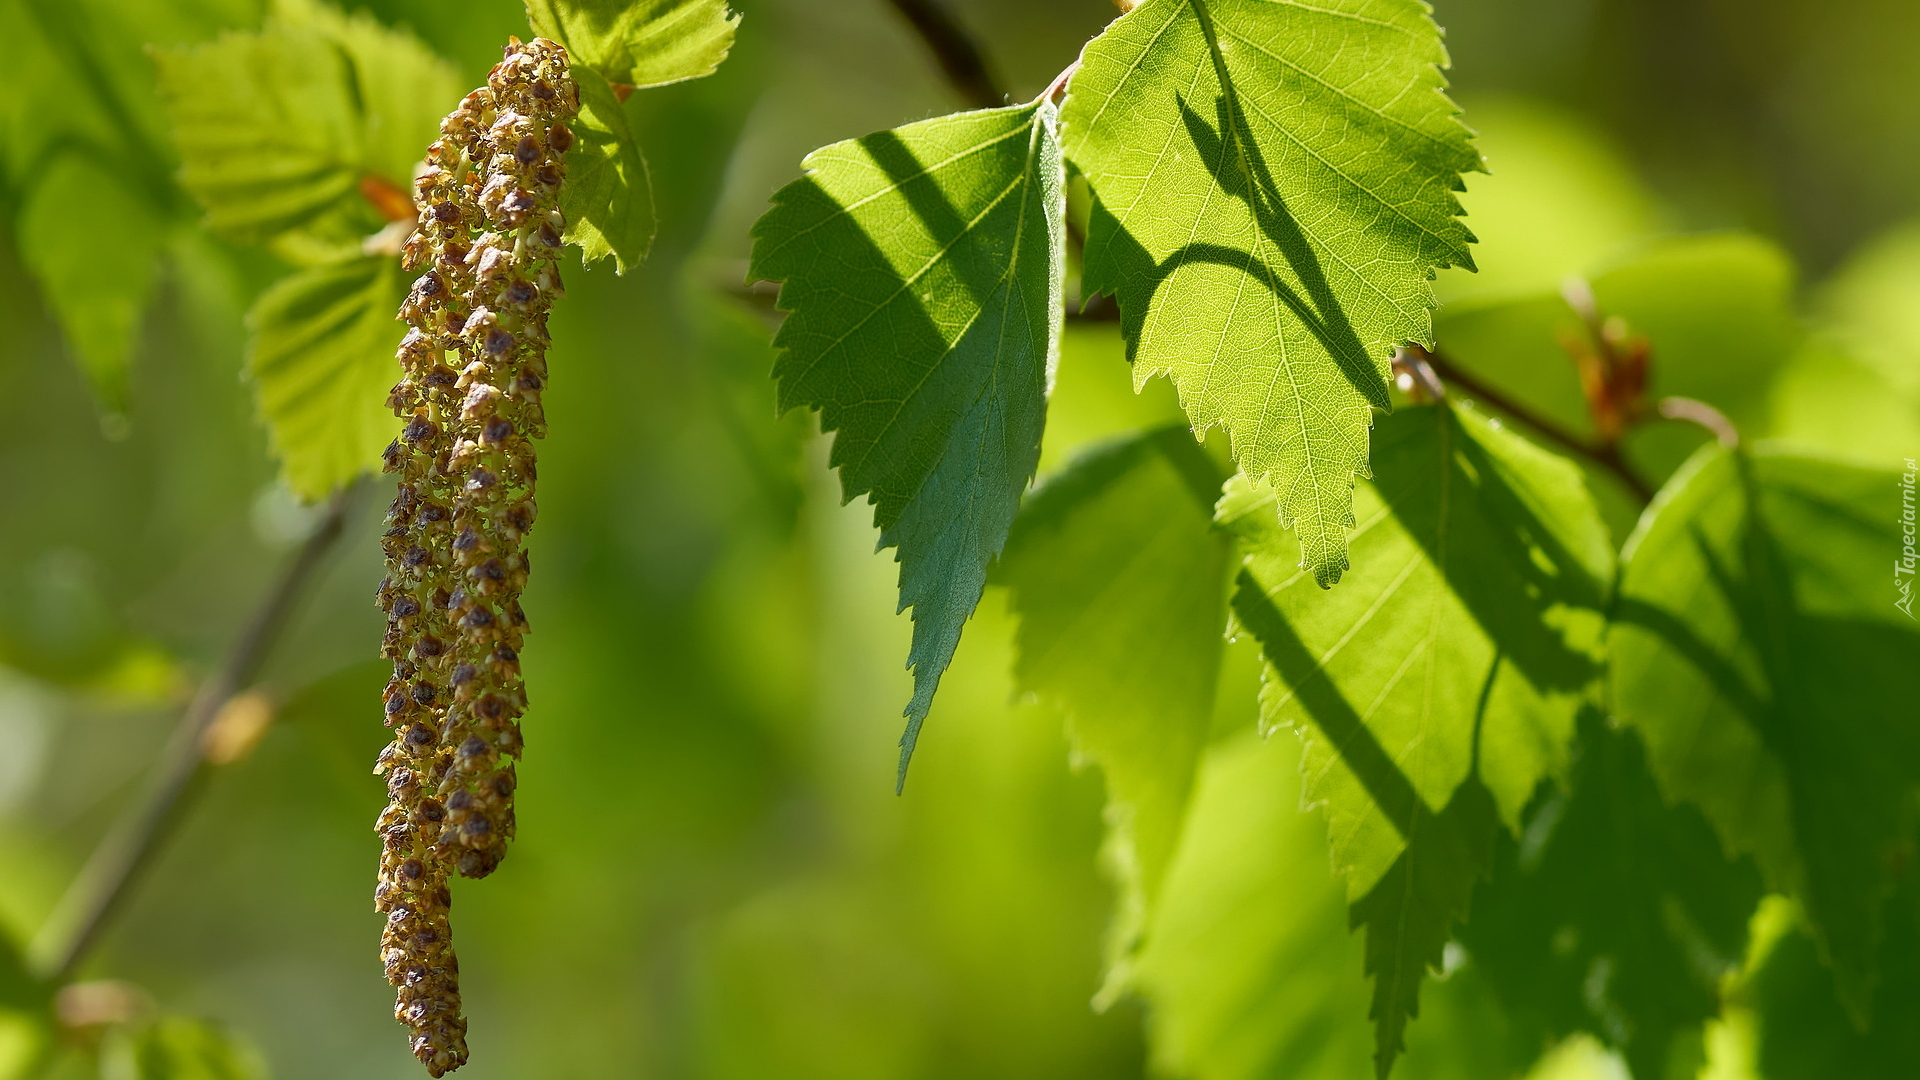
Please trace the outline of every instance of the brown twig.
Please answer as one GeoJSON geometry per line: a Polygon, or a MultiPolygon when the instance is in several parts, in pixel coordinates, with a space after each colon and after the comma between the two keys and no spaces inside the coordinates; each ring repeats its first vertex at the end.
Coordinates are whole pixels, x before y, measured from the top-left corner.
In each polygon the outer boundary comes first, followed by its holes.
{"type": "Polygon", "coordinates": [[[1425,350],[1411,344],[1406,351],[1419,353],[1443,381],[1454,385],[1474,399],[1527,425],[1545,440],[1572,454],[1589,460],[1612,474],[1643,504],[1651,503],[1653,491],[1628,465],[1615,445],[1599,445],[1582,438],[1483,382],[1447,360],[1442,354],[1425,350]]]}
{"type": "Polygon", "coordinates": [[[1397,386],[1418,404],[1446,398],[1445,387],[1429,361],[1433,358],[1425,349],[1416,345],[1410,345],[1397,350],[1392,361],[1392,368],[1397,386]]]}
{"type": "Polygon", "coordinates": [[[1008,95],[991,68],[980,45],[941,0],[891,0],[893,7],[908,21],[937,60],[949,84],[962,99],[974,108],[994,108],[1006,104],[1008,95]]]}
{"type": "Polygon", "coordinates": [[[356,494],[350,489],[336,494],[316,527],[276,580],[220,665],[204,682],[180,718],[164,750],[146,796],[103,838],[31,945],[30,961],[36,975],[49,982],[63,982],[77,968],[128,894],[131,887],[157,853],[206,770],[205,733],[225,705],[252,680],[324,560],[341,537],[356,494]]]}

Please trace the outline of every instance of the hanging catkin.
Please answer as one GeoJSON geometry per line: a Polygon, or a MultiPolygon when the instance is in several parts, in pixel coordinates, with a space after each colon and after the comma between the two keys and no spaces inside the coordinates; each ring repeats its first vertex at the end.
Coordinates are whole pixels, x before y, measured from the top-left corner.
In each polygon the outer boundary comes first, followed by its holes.
{"type": "Polygon", "coordinates": [[[406,269],[420,272],[399,314],[411,326],[398,352],[403,374],[389,401],[404,426],[386,452],[385,469],[400,476],[383,543],[389,569],[378,594],[389,621],[382,652],[395,663],[383,706],[396,738],[378,758],[391,801],[376,825],[384,843],[375,906],[387,916],[381,951],[388,980],[397,987],[396,1017],[412,1030],[412,1050],[435,1078],[463,1064],[468,1056],[448,914],[450,874],[481,878],[497,867],[514,832],[514,765],[522,746],[518,719],[526,709],[518,656],[527,626],[519,601],[529,567],[521,544],[535,517],[533,440],[545,434],[540,394],[546,380],[547,312],[562,289],[555,264],[565,224],[557,205],[578,97],[563,47],[544,39],[511,44],[487,81],[446,117],[415,185],[419,224],[403,250],[406,269]]]}

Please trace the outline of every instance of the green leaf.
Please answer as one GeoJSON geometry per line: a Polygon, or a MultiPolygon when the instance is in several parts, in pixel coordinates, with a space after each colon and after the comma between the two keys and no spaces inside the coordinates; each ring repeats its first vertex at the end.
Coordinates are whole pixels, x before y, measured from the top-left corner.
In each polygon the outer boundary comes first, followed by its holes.
{"type": "Polygon", "coordinates": [[[1622,1051],[1635,1077],[1693,1076],[1699,1069],[1670,1071],[1669,1062],[1700,1061],[1703,1023],[1720,1014],[1720,980],[1739,965],[1746,947],[1748,923],[1762,895],[1760,876],[1750,860],[1728,860],[1709,824],[1694,807],[1668,805],[1655,785],[1637,737],[1605,724],[1596,711],[1588,711],[1568,786],[1544,790],[1529,814],[1521,838],[1498,837],[1492,879],[1474,894],[1474,914],[1460,938],[1511,1014],[1537,1029],[1536,1042],[1557,1041],[1585,1029],[1622,1051]]]}
{"type": "Polygon", "coordinates": [[[1370,1047],[1363,1015],[1368,997],[1355,940],[1342,932],[1344,902],[1341,887],[1325,874],[1324,830],[1312,816],[1300,813],[1301,781],[1294,748],[1248,734],[1210,748],[1195,784],[1186,835],[1170,871],[1138,964],[1138,984],[1152,1007],[1152,1051],[1164,1074],[1206,1080],[1357,1078],[1367,1069],[1370,1047]]]}
{"type": "Polygon", "coordinates": [[[258,1053],[215,1025],[182,1016],[164,1016],[134,1029],[113,1031],[101,1049],[102,1075],[131,1080],[265,1080],[268,1072],[258,1053]]]}
{"type": "Polygon", "coordinates": [[[0,1010],[13,1010],[37,1012],[47,1009],[53,996],[54,987],[37,978],[30,970],[24,954],[8,932],[0,931],[0,1010]]]}
{"type": "Polygon", "coordinates": [[[588,65],[609,81],[636,87],[656,86],[711,75],[729,53],[740,17],[728,10],[726,0],[527,0],[528,17],[534,32],[564,45],[575,63],[588,65]]]}
{"type": "Polygon", "coordinates": [[[837,432],[830,461],[840,469],[844,496],[869,495],[883,545],[899,548],[901,608],[912,607],[914,688],[900,762],[900,782],[931,701],[1036,466],[1062,320],[1064,186],[1053,105],[1042,102],[929,120],[823,148],[806,158],[807,176],[783,188],[754,229],[753,277],[782,282],[779,305],[791,313],[776,336],[781,408],[806,405],[821,411],[821,430],[837,432]]]}
{"type": "Polygon", "coordinates": [[[1828,1080],[1833,1077],[1894,1078],[1910,1075],[1920,1050],[1920,940],[1920,890],[1910,875],[1887,905],[1887,931],[1876,958],[1885,979],[1877,989],[1873,1022],[1862,1030],[1831,993],[1831,978],[1821,965],[1818,943],[1802,932],[1791,933],[1775,945],[1749,983],[1750,996],[1759,1018],[1759,1072],[1769,1080],[1828,1080]]]}
{"type": "Polygon", "coordinates": [[[1198,431],[1223,426],[1243,472],[1282,491],[1276,507],[1303,537],[1302,562],[1324,587],[1346,570],[1354,477],[1366,474],[1372,410],[1388,408],[1388,363],[1394,347],[1409,340],[1431,341],[1432,275],[1439,266],[1470,265],[1469,232],[1457,218],[1461,172],[1480,167],[1468,133],[1443,93],[1441,37],[1420,0],[1348,0],[1320,5],[1278,0],[1146,0],[1087,46],[1063,111],[1069,160],[1088,179],[1094,200],[1086,254],[1086,288],[1117,295],[1139,385],[1157,374],[1170,374],[1198,431]]]}
{"type": "Polygon", "coordinates": [[[1920,445],[1920,348],[1901,324],[1905,313],[1920,302],[1920,226],[1910,222],[1869,243],[1827,282],[1817,304],[1823,329],[1772,384],[1772,435],[1868,463],[1896,462],[1920,445]]]}
{"type": "Polygon", "coordinates": [[[1498,819],[1487,789],[1476,777],[1464,782],[1444,810],[1434,815],[1422,804],[1414,803],[1404,819],[1405,848],[1372,890],[1349,905],[1349,928],[1366,927],[1365,970],[1374,980],[1369,1016],[1376,1024],[1374,1063],[1376,1077],[1386,1080],[1398,1054],[1406,1048],[1406,1026],[1419,1015],[1421,985],[1428,970],[1443,971],[1446,947],[1457,924],[1465,921],[1474,886],[1490,873],[1498,819]]]}
{"type": "Polygon", "coordinates": [[[127,406],[130,362],[135,338],[156,278],[156,264],[165,235],[165,225],[142,198],[107,167],[75,152],[58,156],[42,174],[21,212],[18,246],[23,263],[32,272],[64,336],[75,363],[87,377],[102,406],[110,412],[123,412],[127,406]]]}
{"type": "Polygon", "coordinates": [[[1883,907],[1896,868],[1912,859],[1915,788],[1920,782],[1920,730],[1913,722],[1910,676],[1920,652],[1920,628],[1896,602],[1911,597],[1912,557],[1903,562],[1900,523],[1913,477],[1763,449],[1752,454],[1706,449],[1664,489],[1627,546],[1611,641],[1614,715],[1644,737],[1653,772],[1668,796],[1698,804],[1730,850],[1753,853],[1773,887],[1799,899],[1832,966],[1842,1000],[1862,1023],[1867,1018],[1883,907]]]}
{"type": "Polygon", "coordinates": [[[1028,496],[1009,536],[994,579],[1011,587],[1011,607],[1020,617],[1015,674],[1018,685],[1065,713],[1076,753],[1100,765],[1108,789],[1109,854],[1121,876],[1120,916],[1110,937],[1109,997],[1125,984],[1132,954],[1176,844],[1198,758],[1206,741],[1224,644],[1226,582],[1231,541],[1211,523],[1223,476],[1183,426],[1120,439],[1088,452],[1028,496]]]}
{"type": "Polygon", "coordinates": [[[739,17],[730,13],[722,0],[527,0],[527,12],[534,31],[567,47],[581,100],[574,148],[567,154],[568,182],[562,193],[562,210],[568,222],[566,239],[580,247],[587,264],[613,255],[619,274],[641,261],[650,247],[657,227],[647,166],[613,82],[629,90],[702,77],[715,71],[731,47],[739,17]]]}
{"type": "Polygon", "coordinates": [[[160,90],[183,162],[182,182],[207,210],[209,226],[238,240],[283,242],[285,253],[337,255],[383,224],[362,185],[372,185],[410,212],[412,169],[437,133],[439,119],[459,101],[462,90],[452,69],[411,35],[388,29],[365,15],[346,16],[311,0],[277,0],[261,32],[229,33],[201,46],[155,50],[160,90]]]}
{"type": "Polygon", "coordinates": [[[568,176],[561,193],[561,210],[567,221],[565,240],[580,247],[585,264],[613,255],[618,274],[638,264],[648,252],[657,228],[647,164],[633,134],[626,111],[604,79],[596,78],[591,71],[574,71],[582,107],[574,127],[576,139],[566,158],[568,176]]]}
{"type": "MultiPolygon", "coordinates": [[[[1218,742],[1205,753],[1194,787],[1184,838],[1170,868],[1140,957],[1136,983],[1151,1008],[1150,1042],[1157,1075],[1209,1080],[1355,1080],[1368,1072],[1373,1041],[1365,1013],[1370,993],[1363,970],[1364,943],[1343,932],[1343,887],[1325,874],[1324,830],[1314,816],[1300,812],[1302,785],[1297,746],[1290,740],[1262,740],[1248,733],[1218,742]]],[[[1426,994],[1431,1022],[1410,1033],[1411,1051],[1401,1068],[1406,1079],[1519,1076],[1540,1045],[1516,1045],[1470,960],[1426,994]]]]}
{"type": "Polygon", "coordinates": [[[249,313],[250,342],[246,367],[257,388],[259,404],[289,488],[306,499],[319,499],[377,465],[382,450],[395,436],[397,423],[384,401],[400,373],[393,356],[403,332],[394,315],[407,287],[396,259],[368,256],[297,272],[266,290],[249,313]]]}
{"type": "Polygon", "coordinates": [[[1365,559],[1340,590],[1324,593],[1298,564],[1301,540],[1276,526],[1272,493],[1238,476],[1220,505],[1220,518],[1241,537],[1247,558],[1232,605],[1237,620],[1260,640],[1268,666],[1261,709],[1267,724],[1294,727],[1305,741],[1306,798],[1326,810],[1335,871],[1345,877],[1355,923],[1369,925],[1368,967],[1379,976],[1375,1003],[1382,1073],[1399,1047],[1401,1029],[1414,1011],[1421,968],[1433,964],[1488,862],[1497,821],[1513,827],[1540,780],[1564,772],[1576,713],[1593,689],[1600,667],[1604,588],[1613,563],[1604,528],[1574,466],[1461,409],[1412,406],[1384,420],[1375,436],[1373,481],[1357,487],[1354,551],[1365,559]]]}

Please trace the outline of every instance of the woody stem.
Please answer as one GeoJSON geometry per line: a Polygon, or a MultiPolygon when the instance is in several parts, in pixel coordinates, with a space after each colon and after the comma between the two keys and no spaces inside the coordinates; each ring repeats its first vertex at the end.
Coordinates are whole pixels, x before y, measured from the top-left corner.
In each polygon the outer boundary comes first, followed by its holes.
{"type": "Polygon", "coordinates": [[[207,730],[224,705],[251,682],[341,535],[362,484],[336,493],[316,527],[275,580],[221,663],[203,682],[178,721],[144,794],[102,839],[28,949],[32,970],[47,983],[65,982],[84,959],[181,818],[208,767],[203,745],[207,730]]]}

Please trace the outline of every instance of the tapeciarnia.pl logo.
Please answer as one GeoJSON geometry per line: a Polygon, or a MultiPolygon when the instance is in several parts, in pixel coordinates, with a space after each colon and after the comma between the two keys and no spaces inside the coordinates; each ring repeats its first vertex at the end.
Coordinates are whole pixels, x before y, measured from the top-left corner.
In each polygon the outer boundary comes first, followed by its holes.
{"type": "Polygon", "coordinates": [[[1900,482],[1902,506],[1899,522],[1902,534],[1901,554],[1894,565],[1896,591],[1899,595],[1894,604],[1912,619],[1916,618],[1913,611],[1913,581],[1916,571],[1916,521],[1915,486],[1917,469],[1915,458],[1904,459],[1905,468],[1900,482]]]}

